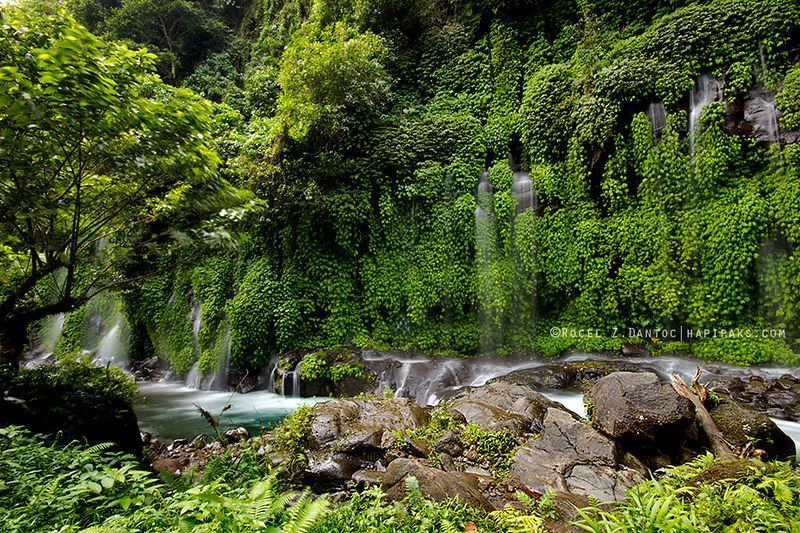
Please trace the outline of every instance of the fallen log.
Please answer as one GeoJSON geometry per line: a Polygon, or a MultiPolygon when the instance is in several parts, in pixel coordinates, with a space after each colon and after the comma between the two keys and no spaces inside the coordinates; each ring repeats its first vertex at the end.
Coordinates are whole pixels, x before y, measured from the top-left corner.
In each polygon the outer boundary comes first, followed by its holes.
{"type": "MultiPolygon", "coordinates": [[[[688,399],[695,405],[697,418],[703,430],[707,436],[713,452],[721,459],[726,461],[735,459],[736,457],[722,435],[705,406],[700,396],[691,390],[685,383],[680,376],[674,374],[670,376],[673,387],[678,394],[688,399]]],[[[699,376],[697,373],[693,382],[696,383],[699,376]]],[[[698,384],[702,391],[706,389],[698,384]]],[[[704,392],[700,393],[705,396],[704,392]]]]}

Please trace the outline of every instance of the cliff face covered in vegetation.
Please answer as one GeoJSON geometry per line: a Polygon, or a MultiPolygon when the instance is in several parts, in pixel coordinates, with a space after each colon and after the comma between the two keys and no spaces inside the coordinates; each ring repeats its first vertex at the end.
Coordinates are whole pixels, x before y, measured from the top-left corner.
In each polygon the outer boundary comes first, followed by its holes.
{"type": "MultiPolygon", "coordinates": [[[[229,341],[231,364],[257,367],[285,349],[344,344],[410,347],[437,352],[533,351],[550,356],[574,345],[586,349],[616,348],[635,329],[747,330],[751,335],[705,334],[688,346],[675,338],[660,339],[656,346],[742,363],[798,361],[790,346],[800,335],[800,271],[794,250],[800,238],[800,64],[800,5],[789,0],[720,0],[693,2],[374,0],[287,0],[192,2],[184,0],[78,0],[67,7],[94,33],[153,51],[163,80],[190,89],[212,101],[213,138],[225,179],[259,198],[236,248],[196,247],[184,265],[120,295],[135,356],[162,355],[181,373],[199,359],[201,371],[214,372],[229,341]],[[597,328],[600,338],[552,337],[551,328],[597,328]]],[[[62,350],[77,349],[88,308],[66,315],[62,350]]]]}

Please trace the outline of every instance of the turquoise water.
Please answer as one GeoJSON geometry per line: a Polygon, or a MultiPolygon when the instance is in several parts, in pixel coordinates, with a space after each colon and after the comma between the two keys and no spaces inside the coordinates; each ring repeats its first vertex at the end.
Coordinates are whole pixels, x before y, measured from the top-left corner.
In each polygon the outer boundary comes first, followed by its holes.
{"type": "Polygon", "coordinates": [[[138,384],[143,400],[134,407],[141,431],[146,431],[161,439],[191,438],[200,434],[214,434],[214,430],[198,411],[196,406],[200,406],[216,417],[220,417],[220,428],[225,430],[237,427],[245,427],[252,434],[257,435],[262,430],[268,430],[300,405],[315,403],[323,399],[309,398],[285,397],[265,391],[259,391],[246,394],[197,390],[173,383],[150,383],[144,382],[138,384]],[[231,408],[223,412],[225,405],[231,405],[231,408]]]}

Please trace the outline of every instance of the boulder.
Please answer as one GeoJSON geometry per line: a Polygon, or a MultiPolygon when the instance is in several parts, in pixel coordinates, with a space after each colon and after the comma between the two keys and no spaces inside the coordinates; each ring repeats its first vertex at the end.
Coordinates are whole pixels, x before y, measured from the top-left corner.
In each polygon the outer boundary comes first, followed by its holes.
{"type": "Polygon", "coordinates": [[[547,410],[542,433],[536,438],[530,440],[514,454],[510,473],[531,490],[542,493],[549,490],[586,496],[591,495],[602,501],[618,500],[623,498],[626,490],[645,478],[641,474],[621,464],[625,454],[616,442],[576,419],[567,412],[556,408],[547,410]]]}
{"type": "Polygon", "coordinates": [[[383,473],[375,470],[359,470],[352,475],[352,480],[357,484],[365,486],[379,484],[383,483],[382,482],[383,473]]]}
{"type": "Polygon", "coordinates": [[[709,413],[720,431],[731,445],[742,448],[750,442],[754,443],[755,447],[766,452],[766,459],[788,459],[796,454],[795,443],[765,414],[747,408],[725,396],[717,393],[718,401],[709,407],[709,413]]]}
{"type": "Polygon", "coordinates": [[[405,398],[376,398],[374,399],[338,399],[316,404],[313,408],[313,420],[309,429],[309,444],[312,449],[319,449],[325,447],[333,447],[340,451],[379,450],[384,431],[403,430],[412,430],[429,422],[429,415],[423,408],[405,398]]]}
{"type": "Polygon", "coordinates": [[[492,512],[494,508],[478,489],[476,480],[470,479],[469,475],[457,472],[449,473],[438,469],[425,466],[413,459],[396,459],[389,464],[382,478],[384,491],[388,500],[400,500],[406,495],[405,479],[411,476],[415,477],[419,484],[420,491],[426,496],[436,501],[442,501],[456,496],[463,503],[492,512]]]}
{"type": "Polygon", "coordinates": [[[597,382],[587,394],[586,399],[591,411],[593,426],[607,435],[620,440],[631,449],[656,445],[660,448],[678,448],[688,439],[695,417],[695,410],[691,401],[677,394],[670,385],[662,384],[655,373],[644,373],[618,372],[604,377],[597,382]]]}
{"type": "Polygon", "coordinates": [[[337,452],[334,450],[327,449],[321,450],[310,451],[307,453],[308,463],[307,474],[318,478],[337,481],[350,479],[357,471],[369,468],[372,463],[368,460],[361,457],[346,453],[337,452]]]}
{"type": "Polygon", "coordinates": [[[316,477],[334,480],[347,480],[358,470],[371,468],[396,441],[393,430],[412,430],[429,422],[429,415],[423,408],[405,398],[377,399],[339,399],[317,404],[312,408],[313,419],[308,430],[308,474],[316,477]]]}
{"type": "Polygon", "coordinates": [[[449,411],[461,414],[468,423],[474,423],[488,431],[500,431],[506,429],[518,436],[527,433],[541,431],[543,421],[548,409],[561,409],[578,421],[579,417],[560,404],[529,388],[505,382],[493,382],[488,385],[471,390],[453,400],[448,406],[449,411]]]}
{"type": "Polygon", "coordinates": [[[459,457],[463,452],[463,445],[457,433],[452,429],[448,431],[434,443],[435,452],[448,454],[453,457],[459,457]]]}

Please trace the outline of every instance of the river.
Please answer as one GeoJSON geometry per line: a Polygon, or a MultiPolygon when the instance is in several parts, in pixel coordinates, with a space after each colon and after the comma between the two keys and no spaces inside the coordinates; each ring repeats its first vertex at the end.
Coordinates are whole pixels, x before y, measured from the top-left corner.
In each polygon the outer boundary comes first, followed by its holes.
{"type": "MultiPolygon", "coordinates": [[[[198,405],[220,419],[221,428],[245,427],[252,435],[272,428],[289,413],[304,404],[314,404],[327,398],[304,398],[284,396],[265,391],[258,391],[245,394],[190,389],[179,383],[161,383],[139,382],[140,391],[145,400],[135,407],[141,429],[163,439],[190,438],[203,433],[213,433],[212,429],[196,409],[198,405]],[[223,412],[223,408],[229,403],[232,407],[223,412]]],[[[400,394],[409,396],[406,384],[410,373],[418,368],[430,376],[429,381],[418,384],[415,390],[422,391],[421,398],[411,397],[422,404],[438,404],[437,393],[445,387],[441,380],[443,375],[452,375],[452,365],[469,366],[457,384],[448,387],[479,386],[519,368],[529,368],[538,364],[552,364],[554,360],[519,362],[505,366],[498,364],[497,358],[491,361],[460,359],[436,363],[437,372],[426,366],[427,360],[413,359],[401,360],[399,368],[397,356],[386,356],[393,368],[380,378],[400,394]]],[[[770,377],[777,377],[785,373],[795,373],[797,369],[781,367],[761,367],[757,368],[737,367],[689,359],[655,358],[636,358],[638,363],[656,367],[665,373],[677,373],[689,378],[697,365],[703,366],[704,374],[710,378],[735,375],[743,377],[754,374],[770,377]]],[[[579,414],[585,415],[582,393],[565,390],[541,390],[544,394],[579,414]]],[[[794,440],[800,454],[800,423],[781,419],[773,419],[783,431],[794,440]]],[[[592,354],[574,354],[560,360],[567,362],[604,360],[592,354]]]]}

